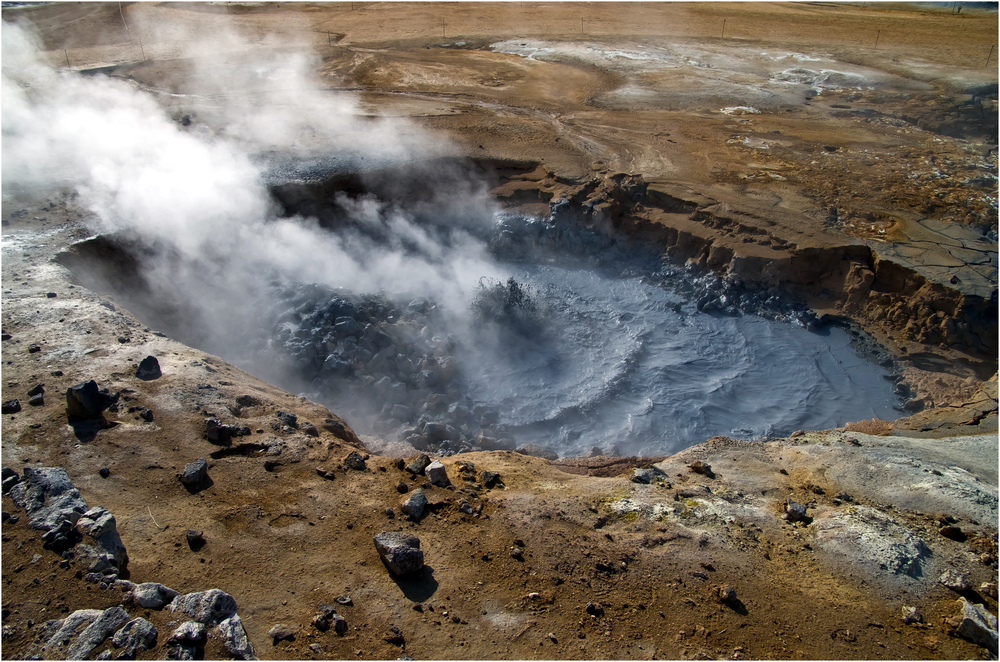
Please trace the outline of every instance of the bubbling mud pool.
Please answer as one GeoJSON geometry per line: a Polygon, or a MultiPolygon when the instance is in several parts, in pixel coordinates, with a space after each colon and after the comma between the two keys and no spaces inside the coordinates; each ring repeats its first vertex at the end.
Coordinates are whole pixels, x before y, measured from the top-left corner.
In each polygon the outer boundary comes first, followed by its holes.
{"type": "Polygon", "coordinates": [[[836,327],[812,333],[800,326],[751,314],[731,316],[699,312],[694,302],[640,278],[611,278],[590,270],[533,264],[513,271],[512,275],[538,292],[539,305],[546,309],[543,336],[489,349],[490,362],[469,362],[467,394],[475,401],[496,409],[518,442],[549,446],[564,456],[585,454],[595,447],[631,455],[656,455],[673,453],[717,434],[748,439],[788,434],[797,429],[826,429],[860,418],[895,418],[893,393],[882,369],[860,357],[851,346],[849,333],[836,327]]]}
{"type": "MultiPolygon", "coordinates": [[[[501,212],[476,240],[483,253],[461,277],[473,281],[456,288],[470,294],[445,301],[443,293],[419,283],[390,291],[307,283],[277,269],[250,269],[218,285],[212,282],[222,271],[124,238],[98,237],[78,245],[60,258],[87,287],[113,296],[144,322],[189,345],[205,349],[284,388],[326,405],[358,431],[445,455],[474,450],[512,450],[533,443],[563,457],[592,453],[650,455],[671,454],[716,435],[761,440],[803,429],[825,429],[868,418],[895,419],[898,405],[891,374],[858,349],[857,334],[823,322],[773,289],[725,281],[710,273],[673,265],[649,247],[581,224],[565,213],[541,218],[501,212]]],[[[432,249],[435,265],[456,257],[444,236],[432,249]]]]}

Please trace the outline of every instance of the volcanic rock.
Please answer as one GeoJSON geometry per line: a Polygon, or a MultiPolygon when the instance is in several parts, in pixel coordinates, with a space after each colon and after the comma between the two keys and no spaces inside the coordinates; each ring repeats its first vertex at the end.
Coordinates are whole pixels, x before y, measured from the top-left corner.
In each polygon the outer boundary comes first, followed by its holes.
{"type": "Polygon", "coordinates": [[[77,527],[83,535],[83,542],[76,547],[75,552],[78,565],[86,571],[105,573],[112,571],[117,574],[123,571],[128,563],[128,554],[117,530],[115,517],[104,508],[96,507],[85,512],[77,522],[77,527]]]}
{"type": "Polygon", "coordinates": [[[949,569],[942,574],[939,579],[939,583],[952,590],[960,593],[970,590],[972,587],[971,583],[963,576],[953,570],[949,569]]]}
{"type": "Polygon", "coordinates": [[[258,660],[253,646],[251,644],[238,614],[234,614],[218,623],[218,632],[225,648],[235,659],[244,660],[258,660]]]}
{"type": "Polygon", "coordinates": [[[922,622],[923,618],[916,607],[908,606],[902,606],[902,619],[905,624],[917,623],[922,622]]]}
{"type": "Polygon", "coordinates": [[[366,462],[363,456],[356,451],[352,451],[343,461],[345,468],[357,471],[364,471],[367,469],[366,462]]]}
{"type": "Polygon", "coordinates": [[[67,416],[70,420],[77,419],[90,419],[100,417],[102,401],[99,387],[94,379],[89,381],[69,387],[66,392],[67,406],[67,416]]]}
{"type": "Polygon", "coordinates": [[[425,454],[420,454],[406,465],[406,471],[416,475],[423,475],[425,470],[431,463],[430,458],[425,454]]]}
{"type": "Polygon", "coordinates": [[[793,522],[805,520],[807,516],[805,506],[794,501],[789,498],[785,506],[788,521],[793,522]]]}
{"type": "Polygon", "coordinates": [[[417,537],[400,532],[381,532],[373,538],[376,549],[383,561],[392,573],[398,576],[405,576],[414,574],[421,571],[424,566],[424,555],[420,548],[420,542],[417,537]]]}
{"type": "Polygon", "coordinates": [[[136,372],[136,377],[142,380],[147,381],[154,380],[162,376],[162,373],[157,359],[153,356],[146,356],[140,363],[136,372]]]}
{"type": "Polygon", "coordinates": [[[158,635],[157,628],[147,620],[140,617],[130,621],[114,634],[111,642],[116,648],[120,648],[119,659],[134,659],[140,653],[152,647],[158,635]]]}
{"type": "Polygon", "coordinates": [[[484,486],[488,489],[499,486],[504,488],[504,486],[499,473],[490,471],[482,471],[480,474],[480,478],[484,486]]]}
{"type": "Polygon", "coordinates": [[[159,583],[149,582],[137,585],[132,591],[133,600],[143,608],[158,610],[161,609],[179,595],[179,592],[169,588],[159,583]]]}
{"type": "Polygon", "coordinates": [[[952,620],[957,622],[955,629],[958,634],[967,640],[988,649],[996,656],[998,649],[998,622],[997,617],[989,613],[983,605],[970,603],[964,598],[959,598],[958,603],[961,610],[957,618],[952,620]]]}
{"type": "Polygon", "coordinates": [[[423,489],[418,488],[403,501],[400,508],[403,513],[410,516],[413,520],[419,520],[423,515],[427,506],[428,502],[423,489]]]}
{"type": "Polygon", "coordinates": [[[237,607],[235,600],[228,594],[218,589],[211,589],[207,591],[191,593],[175,597],[169,606],[170,611],[186,613],[199,623],[216,624],[236,613],[237,607]]]}
{"type": "Polygon", "coordinates": [[[445,466],[437,459],[425,468],[424,472],[432,484],[443,487],[449,485],[450,483],[445,466]]]}
{"type": "Polygon", "coordinates": [[[66,659],[75,660],[87,659],[93,650],[97,647],[123,624],[129,620],[129,615],[120,607],[113,607],[103,611],[94,621],[83,630],[66,652],[66,659]]]}
{"type": "Polygon", "coordinates": [[[10,494],[15,503],[26,510],[31,528],[48,531],[57,527],[65,520],[74,525],[87,510],[87,505],[63,468],[36,468],[26,467],[21,481],[12,487],[10,494]]]}
{"type": "Polygon", "coordinates": [[[20,412],[22,409],[20,402],[16,398],[2,403],[2,410],[1,408],[2,414],[14,414],[20,412]]]}
{"type": "Polygon", "coordinates": [[[270,628],[267,633],[274,641],[274,643],[284,640],[293,640],[295,636],[295,629],[288,625],[279,623],[270,628]]]}
{"type": "Polygon", "coordinates": [[[207,640],[207,629],[204,623],[193,621],[186,621],[176,628],[167,641],[168,644],[178,644],[186,646],[194,646],[202,644],[207,640]]]}
{"type": "Polygon", "coordinates": [[[207,460],[203,458],[199,458],[193,462],[186,464],[184,469],[180,476],[180,481],[185,485],[194,487],[203,483],[207,477],[207,460]]]}
{"type": "Polygon", "coordinates": [[[44,398],[42,394],[37,394],[29,397],[28,404],[35,407],[44,405],[44,398]]]}

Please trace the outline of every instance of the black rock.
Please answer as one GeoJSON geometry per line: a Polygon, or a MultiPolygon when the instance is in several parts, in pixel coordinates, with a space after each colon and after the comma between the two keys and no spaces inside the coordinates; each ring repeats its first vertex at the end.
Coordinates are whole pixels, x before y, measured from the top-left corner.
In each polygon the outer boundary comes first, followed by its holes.
{"type": "Polygon", "coordinates": [[[31,344],[28,348],[28,353],[36,353],[41,351],[41,347],[39,345],[35,344],[31,344]]]}
{"type": "Polygon", "coordinates": [[[602,616],[604,613],[604,608],[600,603],[588,602],[586,608],[587,613],[594,616],[602,616]]]}
{"type": "Polygon", "coordinates": [[[99,387],[95,381],[91,381],[75,385],[68,388],[66,393],[67,407],[67,416],[71,419],[91,419],[100,416],[102,400],[99,387]]]}
{"type": "Polygon", "coordinates": [[[364,471],[367,469],[365,459],[356,451],[352,451],[343,461],[344,466],[348,469],[359,471],[364,471]]]}
{"type": "Polygon", "coordinates": [[[136,377],[145,381],[154,380],[162,376],[162,373],[157,359],[152,356],[148,356],[141,361],[136,372],[136,377]]]}
{"type": "Polygon", "coordinates": [[[405,639],[400,629],[395,625],[390,627],[383,639],[387,642],[394,645],[402,645],[405,643],[405,639]]]}
{"type": "Polygon", "coordinates": [[[489,489],[498,486],[504,486],[499,473],[490,471],[481,471],[480,477],[484,486],[489,489]]]}
{"type": "Polygon", "coordinates": [[[0,411],[3,414],[14,414],[20,412],[22,408],[20,403],[18,399],[14,399],[2,403],[2,408],[0,411]]]}
{"type": "Polygon", "coordinates": [[[308,422],[302,423],[301,430],[309,436],[315,437],[319,437],[319,432],[317,428],[312,424],[308,422]]]}
{"type": "Polygon", "coordinates": [[[41,394],[37,394],[31,396],[28,400],[28,404],[31,406],[44,406],[44,396],[41,394]]]}
{"type": "Polygon", "coordinates": [[[207,477],[207,459],[200,458],[193,462],[186,464],[184,470],[180,476],[180,479],[183,484],[190,486],[197,486],[204,482],[207,477]]]}
{"type": "Polygon", "coordinates": [[[42,384],[38,384],[28,391],[27,394],[29,396],[39,395],[44,393],[44,388],[42,384]]]}
{"type": "Polygon", "coordinates": [[[423,475],[424,471],[431,463],[429,456],[425,454],[420,454],[406,465],[406,470],[412,474],[417,475],[423,475]]]}
{"type": "Polygon", "coordinates": [[[110,475],[110,469],[106,467],[104,467],[99,470],[99,475],[103,478],[108,478],[110,475]]]}
{"type": "Polygon", "coordinates": [[[288,413],[279,410],[276,414],[277,418],[281,421],[282,424],[292,428],[298,428],[297,417],[294,413],[288,413]]]}

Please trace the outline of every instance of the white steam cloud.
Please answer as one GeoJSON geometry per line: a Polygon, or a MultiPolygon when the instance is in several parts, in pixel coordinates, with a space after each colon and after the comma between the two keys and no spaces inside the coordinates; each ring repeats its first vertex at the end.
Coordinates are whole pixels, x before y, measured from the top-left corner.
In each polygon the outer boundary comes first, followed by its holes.
{"type": "Polygon", "coordinates": [[[275,42],[240,49],[240,35],[212,33],[213,48],[228,43],[239,56],[192,58],[178,79],[189,95],[169,94],[170,104],[191,104],[197,121],[184,127],[153,92],[132,81],[55,70],[34,58],[40,47],[29,28],[3,22],[3,185],[7,190],[23,187],[70,187],[96,219],[98,232],[134,232],[146,243],[171,249],[175,259],[152,266],[147,280],[167,299],[183,296],[209,350],[231,342],[231,327],[246,323],[260,295],[248,286],[252,275],[273,272],[293,281],[311,282],[363,292],[380,291],[430,297],[461,317],[481,276],[499,277],[482,241],[465,231],[491,222],[493,209],[481,186],[470,179],[448,196],[436,196],[430,208],[403,209],[370,196],[354,199],[339,195],[336,202],[360,230],[332,234],[309,218],[281,218],[265,184],[266,168],[276,160],[312,158],[367,164],[419,164],[454,151],[447,142],[399,119],[364,117],[351,95],[327,91],[315,74],[320,64],[311,52],[275,42]],[[429,212],[454,228],[445,244],[414,217],[429,212]],[[361,231],[366,225],[383,229],[379,242],[361,231]]]}

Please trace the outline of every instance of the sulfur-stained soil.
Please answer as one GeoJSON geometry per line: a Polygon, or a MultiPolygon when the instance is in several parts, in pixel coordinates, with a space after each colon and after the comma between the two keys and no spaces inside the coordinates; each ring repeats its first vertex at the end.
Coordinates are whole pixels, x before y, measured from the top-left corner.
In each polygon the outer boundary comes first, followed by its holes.
{"type": "MultiPolygon", "coordinates": [[[[960,13],[892,3],[342,3],[60,3],[3,9],[3,20],[28,19],[39,28],[45,56],[56,66],[130,79],[179,117],[190,112],[211,127],[213,99],[191,72],[195,36],[238,29],[255,49],[277,48],[274,33],[315,50],[314,66],[328,90],[353,90],[366,114],[407,117],[494,175],[490,193],[505,206],[546,213],[550,200],[605,195],[618,173],[643,178],[652,193],[644,204],[616,209],[615,226],[720,273],[778,281],[818,311],[865,330],[894,353],[920,412],[894,422],[866,421],[759,443],[717,437],[668,458],[569,458],[554,462],[512,452],[481,452],[443,458],[452,485],[443,488],[399,468],[392,454],[372,455],[336,412],[277,388],[204,352],[163,336],[114,302],[83,287],[54,257],[74,242],[93,235],[89,215],[62,192],[3,192],[2,401],[20,399],[22,411],[2,416],[3,467],[64,467],[88,504],[111,510],[128,553],[128,580],[161,583],[183,593],[219,588],[233,597],[260,659],[924,659],[991,658],[990,651],[956,634],[959,596],[997,612],[996,274],[997,14],[970,7],[960,13]],[[107,428],[67,424],[65,389],[91,379],[121,396],[107,428]],[[382,530],[418,535],[428,569],[416,579],[395,579],[381,562],[371,539],[382,530]],[[250,428],[251,434],[222,447],[204,436],[206,417],[250,428]],[[334,604],[349,626],[342,636],[310,625],[320,603],[334,604]],[[210,486],[188,491],[177,475],[194,459],[207,458],[210,486]],[[418,486],[429,496],[429,514],[409,522],[399,505],[418,486]],[[164,374],[149,382],[135,377],[137,363],[155,355],[164,374]],[[972,587],[961,595],[937,582],[947,569],[964,575],[972,587]],[[295,630],[292,640],[272,641],[267,631],[280,622],[295,630]],[[364,471],[342,465],[354,449],[368,456],[364,471]],[[789,499],[808,508],[803,522],[785,516],[789,499]],[[635,468],[659,468],[649,484],[631,481],[635,468]],[[276,412],[296,413],[300,428],[283,430],[276,412]],[[44,384],[44,405],[28,406],[27,390],[44,384]],[[202,531],[207,544],[195,550],[185,538],[187,529],[202,531]],[[905,606],[918,607],[923,622],[903,623],[905,606]],[[498,472],[503,484],[486,488],[482,472],[498,472]],[[405,643],[386,641],[394,625],[405,643]],[[737,598],[719,600],[728,585],[737,598]]],[[[3,658],[41,654],[43,624],[78,610],[122,606],[159,628],[157,644],[139,659],[163,659],[179,614],[140,608],[125,593],[86,582],[75,563],[46,548],[6,493],[2,537],[3,658]]],[[[217,638],[209,637],[205,658],[229,657],[217,638]]],[[[219,50],[217,66],[233,66],[242,53],[219,50]]]]}

